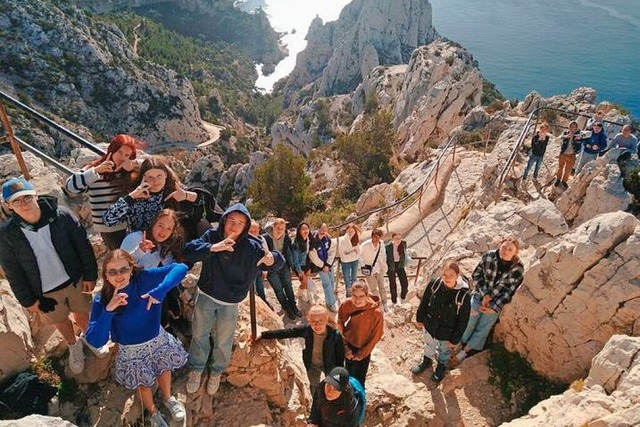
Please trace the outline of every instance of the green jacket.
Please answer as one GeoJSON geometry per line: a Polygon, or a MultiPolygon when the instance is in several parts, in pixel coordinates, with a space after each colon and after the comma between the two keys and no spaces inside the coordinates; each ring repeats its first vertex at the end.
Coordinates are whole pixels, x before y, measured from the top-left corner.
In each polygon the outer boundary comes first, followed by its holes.
{"type": "MultiPolygon", "coordinates": [[[[388,242],[385,246],[387,257],[388,272],[395,271],[395,265],[393,253],[393,246],[392,242],[388,242]]],[[[406,252],[406,248],[407,246],[406,241],[402,240],[398,248],[400,256],[400,260],[398,264],[398,268],[405,268],[406,252]]]]}

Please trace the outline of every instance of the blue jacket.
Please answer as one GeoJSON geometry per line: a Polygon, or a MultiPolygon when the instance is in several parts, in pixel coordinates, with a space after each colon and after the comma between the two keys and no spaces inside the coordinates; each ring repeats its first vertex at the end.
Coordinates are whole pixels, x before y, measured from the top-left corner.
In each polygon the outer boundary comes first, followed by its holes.
{"type": "Polygon", "coordinates": [[[291,267],[293,271],[296,275],[300,275],[306,268],[308,255],[309,251],[310,241],[311,237],[308,237],[306,242],[302,242],[294,240],[291,243],[291,267]]]}
{"type": "Polygon", "coordinates": [[[263,264],[257,266],[258,261],[264,256],[264,251],[260,240],[248,234],[251,217],[249,212],[243,204],[237,203],[226,210],[220,220],[218,227],[208,230],[199,238],[192,240],[187,244],[183,255],[188,262],[194,262],[202,261],[202,268],[198,285],[201,291],[217,300],[228,303],[239,303],[245,298],[259,270],[278,270],[284,265],[284,257],[278,251],[272,251],[275,261],[270,268],[263,264]],[[241,212],[247,219],[245,228],[233,247],[233,252],[210,252],[210,246],[224,240],[224,227],[227,216],[232,212],[241,212]]]}
{"type": "Polygon", "coordinates": [[[584,148],[584,152],[590,154],[598,154],[602,151],[607,147],[607,137],[605,131],[601,130],[599,133],[593,132],[590,138],[586,138],[582,140],[582,143],[584,148]],[[595,145],[599,148],[595,149],[585,147],[590,144],[591,146],[595,145]]]}
{"type": "Polygon", "coordinates": [[[143,343],[156,337],[160,331],[162,308],[162,304],[154,304],[147,310],[148,300],[141,297],[147,293],[158,301],[162,302],[169,291],[178,286],[187,273],[187,266],[180,263],[175,263],[166,266],[142,270],[140,273],[132,275],[130,283],[119,292],[128,294],[127,304],[111,312],[107,311],[106,307],[109,301],[102,302],[100,293],[95,295],[91,311],[90,321],[86,336],[88,342],[95,347],[100,347],[106,343],[110,335],[114,342],[124,345],[131,345],[143,343]]]}

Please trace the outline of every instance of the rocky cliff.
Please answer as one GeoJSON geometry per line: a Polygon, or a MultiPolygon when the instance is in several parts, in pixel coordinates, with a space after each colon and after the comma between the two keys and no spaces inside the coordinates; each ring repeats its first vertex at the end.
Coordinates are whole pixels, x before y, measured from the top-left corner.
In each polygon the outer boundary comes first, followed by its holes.
{"type": "Polygon", "coordinates": [[[59,3],[43,7],[39,1],[11,1],[0,6],[0,43],[5,47],[0,52],[0,87],[30,99],[38,107],[108,138],[119,133],[130,133],[152,144],[172,141],[196,144],[208,139],[208,134],[201,124],[200,115],[190,82],[172,71],[140,59],[132,50],[121,31],[114,26],[102,23],[69,4],[59,3]]]}

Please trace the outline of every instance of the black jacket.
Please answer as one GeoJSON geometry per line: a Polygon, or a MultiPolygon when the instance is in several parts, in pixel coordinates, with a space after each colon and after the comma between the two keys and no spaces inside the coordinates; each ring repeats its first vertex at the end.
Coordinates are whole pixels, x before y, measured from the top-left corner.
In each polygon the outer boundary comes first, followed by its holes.
{"type": "Polygon", "coordinates": [[[362,402],[357,399],[351,386],[346,388],[337,399],[330,401],[326,398],[324,387],[324,379],[317,388],[314,394],[310,415],[308,421],[312,424],[316,424],[322,427],[357,427],[362,402]]]}
{"type": "MultiPolygon", "coordinates": [[[[85,230],[78,220],[68,209],[57,206],[57,200],[50,196],[39,196],[38,202],[44,218],[48,218],[52,243],[66,271],[73,283],[77,283],[81,279],[94,282],[97,278],[97,265],[93,250],[85,230]]],[[[0,263],[6,274],[11,287],[16,297],[22,306],[27,307],[32,306],[43,295],[39,270],[37,266],[37,260],[28,240],[21,230],[20,224],[21,220],[14,214],[11,219],[0,226],[0,263]]]]}
{"type": "Polygon", "coordinates": [[[548,143],[550,139],[550,135],[546,135],[546,137],[542,140],[537,132],[532,139],[532,154],[542,157],[545,154],[548,143]]]}
{"type": "Polygon", "coordinates": [[[470,314],[470,297],[466,288],[458,288],[450,289],[444,284],[440,278],[434,278],[428,283],[417,311],[416,320],[423,324],[428,333],[436,339],[448,341],[454,344],[458,344],[466,328],[470,314]]]}
{"type": "MultiPolygon", "coordinates": [[[[290,238],[285,233],[284,238],[282,254],[284,256],[286,264],[283,268],[291,268],[292,264],[291,262],[292,256],[292,243],[290,238]]],[[[267,244],[270,251],[275,251],[274,241],[273,237],[269,233],[265,233],[261,236],[263,236],[267,244]]]]}
{"type": "MultiPolygon", "coordinates": [[[[340,333],[328,324],[326,330],[327,334],[323,346],[323,372],[328,373],[335,367],[344,367],[344,345],[340,333]]],[[[305,341],[305,347],[303,350],[303,361],[306,368],[309,369],[312,363],[312,354],[314,342],[314,336],[312,328],[308,325],[301,325],[291,328],[279,330],[267,331],[262,333],[262,339],[298,338],[303,337],[305,341]]]]}

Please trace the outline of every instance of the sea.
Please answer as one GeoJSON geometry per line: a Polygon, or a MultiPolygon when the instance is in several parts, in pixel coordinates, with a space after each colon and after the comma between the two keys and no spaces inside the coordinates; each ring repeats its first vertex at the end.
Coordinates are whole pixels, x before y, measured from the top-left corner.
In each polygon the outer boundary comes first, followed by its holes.
{"type": "MultiPolygon", "coordinates": [[[[522,99],[533,90],[544,96],[569,93],[579,86],[590,86],[597,90],[598,102],[607,100],[627,108],[636,118],[640,118],[640,0],[431,0],[434,26],[441,35],[459,43],[474,55],[484,76],[494,84],[509,99],[522,99]]],[[[317,15],[325,22],[337,19],[341,10],[349,0],[261,0],[272,25],[276,30],[289,33],[282,40],[289,48],[289,56],[278,65],[271,76],[260,76],[256,87],[269,91],[274,82],[290,73],[295,65],[295,55],[306,46],[305,38],[310,21],[317,15]]]]}

